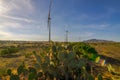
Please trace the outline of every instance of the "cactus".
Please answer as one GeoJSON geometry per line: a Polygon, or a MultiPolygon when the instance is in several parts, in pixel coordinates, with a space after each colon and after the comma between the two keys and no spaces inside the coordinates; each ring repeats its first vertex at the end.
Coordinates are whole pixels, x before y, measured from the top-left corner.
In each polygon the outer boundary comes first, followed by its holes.
{"type": "Polygon", "coordinates": [[[8,68],[7,73],[10,77],[12,75],[12,71],[13,70],[9,69],[8,68]]]}
{"type": "Polygon", "coordinates": [[[98,74],[98,80],[103,80],[102,75],[100,74],[98,74]]]}
{"type": "Polygon", "coordinates": [[[22,65],[17,68],[18,75],[20,75],[24,70],[24,65],[23,67],[22,65]]]}
{"type": "Polygon", "coordinates": [[[28,69],[25,68],[23,71],[23,75],[26,76],[28,73],[28,69]]]}
{"type": "Polygon", "coordinates": [[[54,52],[58,51],[57,50],[55,45],[52,46],[52,51],[54,52]]]}
{"type": "MultiPolygon", "coordinates": [[[[93,48],[92,49],[89,45],[80,43],[81,44],[75,45],[72,44],[68,45],[69,44],[65,45],[57,44],[54,43],[54,45],[51,45],[49,52],[42,51],[44,52],[40,54],[37,54],[35,51],[33,52],[36,59],[36,62],[34,67],[29,67],[27,70],[24,65],[24,64],[18,67],[17,72],[18,70],[18,75],[13,75],[17,77],[21,76],[22,73],[28,75],[28,80],[35,80],[44,79],[53,80],[55,78],[59,80],[59,79],[63,79],[67,80],[71,79],[78,80],[82,79],[81,80],[85,79],[83,80],[94,80],[94,78],[91,74],[87,68],[87,66],[91,69],[91,67],[87,65],[86,65],[86,61],[85,56],[87,57],[87,60],[92,59],[96,57],[96,53],[93,48]],[[51,53],[51,60],[50,57],[46,54],[50,53],[51,53]]],[[[12,77],[14,76],[8,71],[8,74],[12,77]]],[[[101,77],[99,76],[98,75],[99,79],[100,80],[101,80],[101,77]]],[[[24,76],[23,74],[22,76],[24,76]]]]}
{"type": "Polygon", "coordinates": [[[36,69],[32,67],[29,67],[29,73],[32,73],[36,75],[37,73],[36,69]]]}
{"type": "Polygon", "coordinates": [[[34,80],[35,78],[35,74],[31,72],[30,72],[28,76],[28,80],[34,80]]]}
{"type": "Polygon", "coordinates": [[[36,80],[37,80],[43,76],[43,73],[42,72],[38,72],[36,76],[36,80]]]}
{"type": "Polygon", "coordinates": [[[17,75],[11,75],[10,78],[10,80],[20,80],[19,76],[17,75]]]}

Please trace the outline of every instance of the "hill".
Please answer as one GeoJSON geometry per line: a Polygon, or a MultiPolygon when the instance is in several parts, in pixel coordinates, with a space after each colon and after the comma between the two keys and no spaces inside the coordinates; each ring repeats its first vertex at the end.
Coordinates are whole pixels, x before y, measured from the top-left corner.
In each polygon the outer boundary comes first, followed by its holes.
{"type": "Polygon", "coordinates": [[[95,39],[88,39],[90,40],[86,40],[82,42],[93,43],[97,43],[100,42],[98,43],[104,42],[102,43],[109,42],[115,42],[113,41],[107,40],[95,39]]]}

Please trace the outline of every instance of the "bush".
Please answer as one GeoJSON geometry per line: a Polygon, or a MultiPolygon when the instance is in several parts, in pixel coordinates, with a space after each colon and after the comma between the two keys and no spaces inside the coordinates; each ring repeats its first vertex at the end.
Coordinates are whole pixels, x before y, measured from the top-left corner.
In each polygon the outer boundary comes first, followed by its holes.
{"type": "Polygon", "coordinates": [[[0,55],[3,56],[8,56],[13,54],[17,52],[18,52],[18,48],[9,48],[5,49],[1,50],[1,51],[0,55]]]}
{"type": "Polygon", "coordinates": [[[86,43],[79,43],[75,45],[74,45],[73,49],[75,53],[79,56],[81,56],[82,54],[82,56],[94,61],[95,61],[96,57],[97,59],[98,54],[96,50],[88,44],[86,43]]]}
{"type": "Polygon", "coordinates": [[[0,78],[3,76],[7,75],[6,70],[8,69],[4,68],[0,68],[0,78]]]}

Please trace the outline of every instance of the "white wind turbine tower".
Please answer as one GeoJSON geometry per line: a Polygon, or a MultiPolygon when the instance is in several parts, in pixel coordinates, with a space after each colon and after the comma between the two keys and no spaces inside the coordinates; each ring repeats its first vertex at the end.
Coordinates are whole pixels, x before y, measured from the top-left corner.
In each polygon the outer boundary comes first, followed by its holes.
{"type": "Polygon", "coordinates": [[[66,30],[66,42],[68,42],[68,30],[66,30]]]}
{"type": "Polygon", "coordinates": [[[65,42],[68,42],[68,35],[69,31],[67,29],[68,26],[66,24],[65,29],[66,34],[65,38],[65,42]]]}
{"type": "Polygon", "coordinates": [[[49,32],[49,44],[51,40],[51,9],[53,0],[50,0],[49,10],[48,15],[47,28],[48,26],[49,32]]]}

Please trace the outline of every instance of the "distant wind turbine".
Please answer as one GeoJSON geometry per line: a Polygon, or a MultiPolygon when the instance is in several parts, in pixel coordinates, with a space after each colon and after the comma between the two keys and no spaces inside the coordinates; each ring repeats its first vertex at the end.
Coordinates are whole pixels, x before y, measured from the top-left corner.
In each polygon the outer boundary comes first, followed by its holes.
{"type": "Polygon", "coordinates": [[[68,42],[68,35],[69,31],[67,29],[68,25],[66,25],[65,28],[66,35],[65,38],[65,42],[68,42]]]}
{"type": "Polygon", "coordinates": [[[66,30],[66,42],[68,42],[68,30],[66,30]]]}
{"type": "Polygon", "coordinates": [[[48,15],[47,28],[48,26],[49,32],[49,44],[51,40],[51,9],[53,0],[50,0],[49,10],[48,15]]]}

